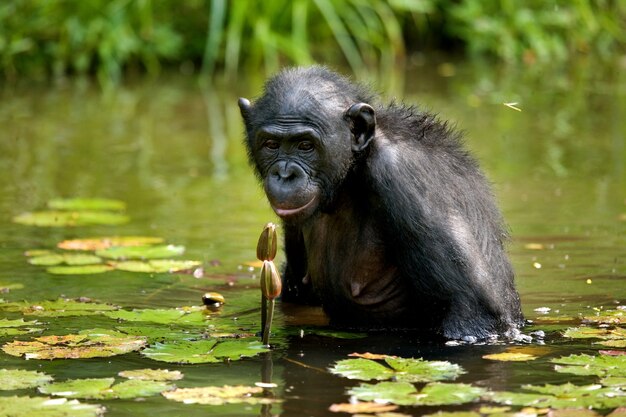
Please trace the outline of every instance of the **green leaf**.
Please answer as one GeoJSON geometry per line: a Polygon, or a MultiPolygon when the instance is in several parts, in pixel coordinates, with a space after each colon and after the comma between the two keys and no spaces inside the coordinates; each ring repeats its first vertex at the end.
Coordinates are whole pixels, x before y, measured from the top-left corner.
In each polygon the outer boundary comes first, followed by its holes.
{"type": "Polygon", "coordinates": [[[98,265],[93,265],[71,266],[53,266],[46,269],[47,272],[56,275],[87,275],[98,274],[110,271],[114,269],[114,267],[107,265],[100,264],[98,265]]]}
{"type": "Polygon", "coordinates": [[[564,332],[563,336],[566,337],[579,339],[580,338],[588,338],[611,339],[626,339],[626,329],[620,328],[594,328],[583,326],[574,328],[569,328],[564,332]]]}
{"type": "Polygon", "coordinates": [[[101,416],[105,410],[103,406],[81,403],[75,400],[69,401],[66,399],[53,399],[45,397],[0,397],[0,416],[21,417],[92,417],[101,416]]]}
{"type": "Polygon", "coordinates": [[[622,377],[626,376],[626,355],[620,355],[616,356],[606,355],[592,356],[584,354],[575,355],[552,359],[551,362],[558,364],[555,368],[557,372],[564,373],[572,373],[578,375],[594,375],[602,377],[607,377],[611,376],[618,377],[622,377]]]}
{"type": "Polygon", "coordinates": [[[610,377],[603,378],[599,381],[603,386],[616,387],[626,387],[626,376],[622,376],[624,377],[610,377]]]}
{"type": "Polygon", "coordinates": [[[509,405],[526,406],[530,406],[540,408],[548,407],[555,408],[614,408],[622,405],[624,400],[624,394],[617,388],[604,388],[600,385],[594,385],[578,386],[568,383],[560,385],[546,385],[542,386],[526,385],[522,387],[526,390],[534,392],[532,393],[523,393],[495,392],[485,395],[493,401],[509,405]]]}
{"type": "Polygon", "coordinates": [[[198,332],[189,330],[172,330],[168,328],[164,328],[163,326],[121,326],[116,329],[126,334],[138,336],[146,336],[150,344],[156,342],[188,340],[198,338],[198,332]]]}
{"type": "Polygon", "coordinates": [[[172,273],[182,271],[189,270],[198,266],[201,265],[201,262],[189,260],[178,260],[157,259],[153,260],[150,260],[146,262],[142,261],[131,261],[117,262],[112,265],[119,270],[131,272],[154,273],[172,273]]]}
{"type": "Polygon", "coordinates": [[[122,260],[127,259],[144,259],[167,258],[183,254],[185,249],[184,246],[168,245],[158,245],[156,246],[117,246],[95,251],[97,256],[99,256],[110,259],[118,259],[122,260]]]}
{"type": "Polygon", "coordinates": [[[405,382],[392,382],[386,381],[375,384],[363,383],[349,390],[348,394],[353,396],[362,401],[374,401],[378,403],[391,403],[399,405],[413,405],[417,400],[418,393],[416,389],[411,383],[405,382]]]}
{"type": "Polygon", "coordinates": [[[183,374],[181,372],[176,370],[172,371],[165,369],[139,369],[133,370],[122,371],[117,374],[122,377],[133,380],[165,381],[179,380],[183,378],[183,374]]]}
{"type": "Polygon", "coordinates": [[[0,304],[0,310],[13,311],[18,311],[26,315],[31,315],[43,317],[56,317],[77,316],[98,314],[105,311],[118,310],[118,306],[93,302],[89,299],[84,298],[74,299],[67,299],[61,298],[56,300],[36,302],[37,303],[24,302],[8,303],[0,304]]]}
{"type": "Polygon", "coordinates": [[[88,265],[101,263],[102,259],[96,256],[88,254],[51,254],[47,255],[39,256],[29,258],[28,262],[33,265],[44,266],[52,266],[61,264],[74,265],[88,265]]]}
{"type": "Polygon", "coordinates": [[[0,369],[0,390],[11,390],[31,388],[43,385],[53,380],[53,378],[47,374],[35,371],[22,370],[18,369],[13,370],[5,369],[0,369]]]}
{"type": "Polygon", "coordinates": [[[368,380],[384,380],[391,379],[394,374],[393,370],[373,360],[359,358],[357,359],[347,359],[336,362],[334,366],[329,369],[331,373],[345,377],[349,379],[368,380]]]}
{"type": "Polygon", "coordinates": [[[171,363],[213,363],[223,361],[224,359],[237,360],[246,357],[253,356],[259,353],[270,351],[257,340],[243,339],[232,341],[227,341],[221,342],[215,339],[207,339],[196,341],[187,341],[168,343],[156,343],[155,345],[143,350],[141,353],[151,359],[171,363]]]}
{"type": "Polygon", "coordinates": [[[181,402],[188,404],[204,404],[213,405],[236,404],[248,404],[252,405],[261,404],[269,404],[282,401],[275,399],[262,396],[263,389],[258,387],[244,386],[225,386],[221,387],[213,386],[207,387],[185,388],[180,388],[170,391],[163,392],[162,395],[169,400],[181,402]]]}
{"type": "Polygon", "coordinates": [[[173,386],[163,381],[142,380],[129,380],[114,384],[114,378],[98,378],[96,379],[77,379],[53,383],[40,387],[39,391],[46,394],[71,398],[98,399],[127,399],[151,396],[173,388],[173,386]]]}
{"type": "Polygon", "coordinates": [[[14,222],[19,224],[42,227],[69,227],[93,225],[117,225],[129,222],[129,217],[125,215],[117,213],[102,211],[41,211],[39,212],[30,212],[21,214],[13,218],[14,222]]]}
{"type": "Polygon", "coordinates": [[[6,353],[13,356],[22,356],[26,359],[81,359],[97,357],[108,357],[123,354],[143,348],[146,344],[146,338],[132,336],[109,330],[92,329],[83,331],[78,334],[73,334],[61,336],[42,336],[29,341],[13,341],[3,345],[2,350],[6,353]]]}
{"type": "Polygon", "coordinates": [[[125,202],[118,200],[98,198],[70,198],[68,199],[54,199],[49,201],[47,205],[50,209],[54,210],[95,211],[120,211],[125,210],[126,206],[125,202]]]}
{"type": "Polygon", "coordinates": [[[626,323],[626,311],[621,309],[614,310],[604,310],[600,312],[593,316],[583,316],[583,323],[609,324],[619,324],[626,323]]]}
{"type": "Polygon", "coordinates": [[[206,308],[198,306],[190,308],[156,309],[138,309],[130,311],[122,310],[107,312],[104,314],[108,317],[113,319],[137,322],[150,322],[169,325],[192,326],[205,326],[208,315],[205,314],[206,308]]]}
{"type": "Polygon", "coordinates": [[[454,383],[442,383],[434,382],[426,385],[420,393],[417,404],[422,405],[450,405],[463,404],[476,401],[487,391],[483,388],[477,387],[468,384],[454,383]]]}
{"type": "Polygon", "coordinates": [[[78,250],[91,251],[100,250],[115,246],[146,246],[161,243],[165,240],[159,237],[129,236],[108,236],[104,237],[97,237],[66,240],[57,244],[58,248],[66,250],[78,250]]]}
{"type": "Polygon", "coordinates": [[[422,359],[404,358],[399,358],[388,356],[383,358],[389,367],[383,365],[373,360],[360,358],[356,359],[349,359],[338,361],[334,367],[329,369],[331,373],[343,376],[350,379],[371,380],[385,380],[393,378],[397,381],[416,382],[426,382],[442,380],[451,380],[456,378],[464,372],[462,368],[458,365],[443,361],[426,361],[422,359]]]}
{"type": "Polygon", "coordinates": [[[22,328],[28,326],[35,326],[41,324],[36,321],[29,321],[27,322],[22,319],[11,320],[7,319],[0,319],[0,337],[7,336],[11,336],[32,333],[42,331],[42,329],[30,327],[31,328],[22,328]]]}

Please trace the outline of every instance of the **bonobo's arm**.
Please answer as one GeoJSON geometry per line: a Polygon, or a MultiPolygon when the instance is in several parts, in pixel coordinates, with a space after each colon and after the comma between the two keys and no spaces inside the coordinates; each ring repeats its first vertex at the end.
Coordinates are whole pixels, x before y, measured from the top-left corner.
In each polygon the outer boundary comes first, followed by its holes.
{"type": "Polygon", "coordinates": [[[288,302],[294,302],[308,304],[320,304],[319,299],[314,295],[311,283],[307,276],[307,260],[305,247],[301,227],[284,224],[284,249],[286,257],[286,261],[283,267],[283,279],[282,300],[288,302]]]}
{"type": "Polygon", "coordinates": [[[402,274],[411,281],[416,291],[416,298],[437,306],[434,310],[440,311],[444,336],[457,339],[467,336],[482,338],[506,331],[521,324],[519,301],[512,282],[512,270],[502,247],[503,232],[499,213],[494,203],[487,183],[473,161],[466,154],[445,148],[427,147],[416,141],[391,141],[378,134],[368,162],[369,175],[381,211],[381,220],[386,226],[389,234],[387,238],[402,274]]]}

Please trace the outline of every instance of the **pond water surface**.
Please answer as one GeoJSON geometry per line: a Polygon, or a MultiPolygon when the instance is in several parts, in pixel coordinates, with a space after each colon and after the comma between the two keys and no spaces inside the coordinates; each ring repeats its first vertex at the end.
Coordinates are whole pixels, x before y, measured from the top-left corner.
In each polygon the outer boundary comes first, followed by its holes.
{"type": "MultiPolygon", "coordinates": [[[[511,232],[510,252],[526,317],[537,321],[524,332],[546,331],[546,340],[516,347],[539,358],[528,362],[496,362],[481,358],[515,346],[451,346],[419,342],[409,335],[383,334],[348,340],[325,335],[310,327],[324,322],[318,311],[284,312],[274,321],[278,342],[272,353],[225,363],[182,365],[154,361],[136,352],[108,358],[81,359],[27,360],[0,352],[0,368],[39,370],[53,376],[56,380],[111,377],[126,369],[157,368],[181,370],[186,376],[175,384],[180,387],[249,384],[269,379],[268,366],[273,366],[274,395],[285,402],[271,405],[184,405],[156,395],[139,400],[80,400],[105,405],[107,416],[170,415],[259,415],[328,416],[330,404],[348,402],[347,389],[360,383],[329,373],[326,369],[352,352],[371,352],[459,363],[467,372],[456,380],[493,390],[519,390],[522,384],[596,383],[597,377],[557,373],[549,359],[575,353],[598,353],[593,340],[562,338],[560,331],[580,324],[579,318],[626,303],[626,70],[623,63],[600,66],[586,61],[566,69],[501,69],[485,65],[432,63],[411,66],[396,82],[394,95],[433,110],[465,131],[467,146],[477,155],[491,181],[511,232]],[[502,103],[514,103],[522,112],[502,103]]],[[[168,76],[156,81],[140,82],[104,92],[87,82],[75,81],[52,85],[3,85],[0,97],[0,285],[23,284],[1,295],[5,302],[85,297],[131,309],[200,305],[203,292],[218,291],[227,298],[223,313],[239,319],[254,332],[259,322],[258,272],[245,264],[254,260],[257,237],[266,221],[276,221],[246,161],[236,100],[241,94],[252,98],[260,92],[259,81],[241,81],[238,85],[208,88],[182,76],[168,76]],[[40,266],[29,265],[23,252],[32,249],[53,249],[59,241],[74,238],[113,235],[161,236],[169,243],[186,246],[185,258],[202,261],[204,274],[147,274],[115,271],[94,275],[52,275],[40,266]],[[34,227],[11,222],[19,213],[44,209],[48,200],[60,197],[104,197],[126,201],[130,222],[120,226],[34,227]],[[251,308],[237,310],[238,302],[251,308]]],[[[115,328],[116,322],[100,315],[43,320],[43,335],[68,334],[91,328],[115,328]]],[[[475,410],[482,402],[453,407],[403,407],[399,411],[416,416],[443,410],[475,410]]],[[[15,391],[0,391],[0,395],[40,396],[34,388],[15,391]]],[[[0,343],[30,339],[38,334],[0,337],[0,343]]],[[[15,320],[23,315],[0,311],[1,316],[15,320]]]]}

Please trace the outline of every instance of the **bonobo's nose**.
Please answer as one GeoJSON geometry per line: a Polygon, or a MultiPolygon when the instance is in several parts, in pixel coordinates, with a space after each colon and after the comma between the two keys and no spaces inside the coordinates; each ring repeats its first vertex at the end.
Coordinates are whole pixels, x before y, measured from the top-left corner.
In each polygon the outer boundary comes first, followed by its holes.
{"type": "Polygon", "coordinates": [[[270,170],[269,174],[276,180],[283,181],[290,181],[295,179],[301,176],[301,169],[295,164],[287,162],[280,162],[273,165],[270,170]]]}

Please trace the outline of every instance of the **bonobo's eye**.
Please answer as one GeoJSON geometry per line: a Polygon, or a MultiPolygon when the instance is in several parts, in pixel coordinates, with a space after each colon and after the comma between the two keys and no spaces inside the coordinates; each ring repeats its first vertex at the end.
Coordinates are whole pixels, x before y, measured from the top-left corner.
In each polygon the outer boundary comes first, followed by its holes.
{"type": "Polygon", "coordinates": [[[313,150],[314,146],[312,142],[308,141],[300,141],[298,145],[298,149],[304,151],[309,151],[313,150]]]}
{"type": "Polygon", "coordinates": [[[279,148],[280,146],[279,142],[274,140],[267,140],[263,143],[263,147],[264,147],[271,150],[275,150],[279,148]]]}

